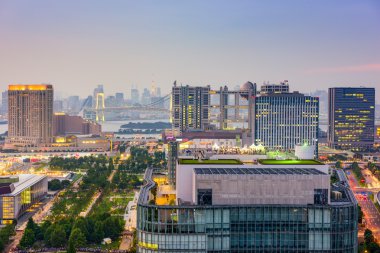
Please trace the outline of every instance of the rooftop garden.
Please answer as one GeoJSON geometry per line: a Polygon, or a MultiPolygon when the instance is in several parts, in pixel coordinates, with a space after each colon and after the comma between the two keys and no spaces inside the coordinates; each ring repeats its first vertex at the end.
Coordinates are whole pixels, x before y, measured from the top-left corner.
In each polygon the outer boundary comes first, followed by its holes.
{"type": "Polygon", "coordinates": [[[324,164],[320,162],[315,160],[284,160],[266,159],[263,159],[259,160],[259,163],[263,165],[322,165],[324,164]]]}
{"type": "Polygon", "coordinates": [[[242,162],[238,160],[234,159],[228,159],[210,160],[202,160],[200,161],[196,159],[179,159],[179,163],[182,164],[208,164],[212,165],[221,164],[228,164],[237,165],[242,164],[242,162]]]}

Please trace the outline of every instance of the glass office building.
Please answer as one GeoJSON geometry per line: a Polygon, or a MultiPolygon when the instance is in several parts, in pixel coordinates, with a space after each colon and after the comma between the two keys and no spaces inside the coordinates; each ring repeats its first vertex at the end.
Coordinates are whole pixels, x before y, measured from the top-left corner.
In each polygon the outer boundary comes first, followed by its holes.
{"type": "Polygon", "coordinates": [[[366,150],[373,147],[374,143],[375,125],[375,88],[350,88],[340,87],[338,88],[329,88],[329,111],[328,115],[329,119],[328,140],[328,145],[332,148],[357,151],[366,150]]]}
{"type": "MultiPolygon", "coordinates": [[[[213,193],[206,189],[198,189],[197,202],[193,203],[184,202],[177,205],[155,205],[151,191],[156,186],[151,179],[152,171],[146,173],[146,185],[141,189],[137,212],[137,231],[139,252],[214,252],[346,252],[357,252],[357,203],[351,191],[342,183],[333,189],[341,197],[335,198],[331,197],[331,201],[327,202],[327,198],[321,190],[314,190],[314,204],[287,204],[222,205],[213,204],[213,193]]],[[[339,175],[342,180],[346,180],[344,175],[339,175]]]]}
{"type": "Polygon", "coordinates": [[[255,145],[261,144],[270,150],[294,150],[296,144],[304,145],[302,144],[312,145],[316,147],[316,153],[317,155],[318,137],[319,100],[317,97],[308,96],[298,93],[285,93],[275,94],[262,95],[256,98],[255,103],[255,145]]]}

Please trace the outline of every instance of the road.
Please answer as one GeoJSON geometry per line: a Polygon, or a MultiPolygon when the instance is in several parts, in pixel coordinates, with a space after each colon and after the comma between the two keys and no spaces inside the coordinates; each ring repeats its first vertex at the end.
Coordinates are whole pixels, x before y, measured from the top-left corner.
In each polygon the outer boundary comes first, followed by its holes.
{"type": "Polygon", "coordinates": [[[362,188],[363,187],[358,187],[359,185],[356,179],[352,173],[349,173],[347,176],[349,180],[350,187],[354,192],[355,197],[357,200],[359,205],[360,205],[364,215],[366,227],[372,230],[373,234],[377,241],[380,241],[380,215],[373,202],[368,198],[367,194],[369,191],[362,188]],[[360,188],[361,190],[357,190],[357,188],[360,188]]]}

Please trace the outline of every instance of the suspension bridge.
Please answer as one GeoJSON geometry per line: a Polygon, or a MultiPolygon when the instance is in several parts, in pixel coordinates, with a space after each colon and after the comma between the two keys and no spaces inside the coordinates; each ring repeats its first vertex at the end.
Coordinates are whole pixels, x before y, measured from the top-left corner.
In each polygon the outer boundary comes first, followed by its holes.
{"type": "Polygon", "coordinates": [[[142,105],[113,106],[106,106],[105,104],[104,93],[97,93],[94,105],[89,105],[90,97],[87,98],[83,103],[81,109],[78,114],[83,116],[85,118],[89,118],[93,119],[97,121],[105,121],[105,112],[144,112],[166,114],[169,116],[170,110],[163,107],[164,103],[170,99],[171,93],[168,94],[160,98],[155,101],[148,104],[142,105]]]}

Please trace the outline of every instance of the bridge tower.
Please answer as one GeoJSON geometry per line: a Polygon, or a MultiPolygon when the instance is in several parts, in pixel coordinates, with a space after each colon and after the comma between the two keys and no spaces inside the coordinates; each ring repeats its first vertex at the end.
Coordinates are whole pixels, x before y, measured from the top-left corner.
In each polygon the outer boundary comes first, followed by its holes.
{"type": "Polygon", "coordinates": [[[99,92],[97,93],[96,94],[95,108],[96,110],[96,121],[100,121],[104,122],[105,120],[105,110],[104,112],[105,106],[105,97],[103,92],[99,92]]]}

